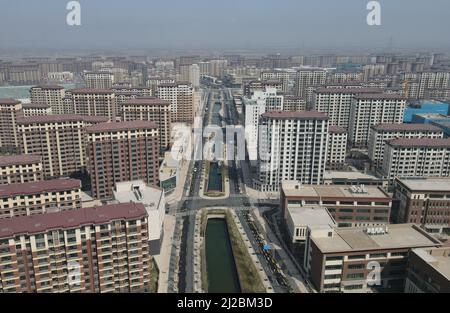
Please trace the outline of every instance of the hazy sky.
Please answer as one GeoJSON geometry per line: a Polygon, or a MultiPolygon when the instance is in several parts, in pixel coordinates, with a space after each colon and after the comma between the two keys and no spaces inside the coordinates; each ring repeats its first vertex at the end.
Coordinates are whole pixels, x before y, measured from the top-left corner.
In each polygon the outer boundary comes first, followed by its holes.
{"type": "Polygon", "coordinates": [[[69,0],[0,0],[0,49],[40,49],[45,48],[60,49],[146,49],[150,48],[233,49],[271,48],[277,45],[281,48],[338,47],[386,47],[391,36],[395,47],[440,48],[450,46],[450,0],[380,0],[382,11],[382,26],[367,26],[366,20],[368,0],[158,0],[81,0],[81,26],[69,27],[66,23],[66,5],[69,0]]]}

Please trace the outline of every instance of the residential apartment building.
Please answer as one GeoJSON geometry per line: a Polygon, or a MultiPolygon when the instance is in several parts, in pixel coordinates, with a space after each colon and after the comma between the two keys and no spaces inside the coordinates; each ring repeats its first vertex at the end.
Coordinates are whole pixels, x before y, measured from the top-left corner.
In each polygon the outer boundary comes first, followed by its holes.
{"type": "Polygon", "coordinates": [[[127,121],[125,122],[119,122],[101,123],[87,128],[87,153],[88,171],[91,177],[92,195],[98,199],[112,198],[114,185],[119,182],[135,180],[142,180],[146,183],[152,186],[159,186],[159,133],[155,123],[147,121],[127,121]]]}
{"type": "Polygon", "coordinates": [[[387,141],[398,138],[443,138],[444,131],[436,126],[429,124],[394,124],[379,124],[371,126],[370,129],[368,152],[369,157],[373,169],[377,169],[380,168],[383,162],[385,147],[387,141]]]}
{"type": "Polygon", "coordinates": [[[113,85],[115,81],[114,80],[114,74],[110,72],[91,72],[87,73],[84,75],[84,79],[86,83],[87,88],[92,89],[110,89],[113,85]]]}
{"type": "Polygon", "coordinates": [[[261,91],[265,91],[269,88],[271,89],[275,89],[277,93],[282,93],[283,89],[283,87],[282,83],[278,80],[252,80],[248,82],[243,84],[243,95],[248,98],[251,98],[254,93],[254,92],[261,91]]]}
{"type": "Polygon", "coordinates": [[[317,87],[326,84],[326,75],[327,75],[325,70],[320,68],[306,68],[297,71],[296,79],[295,84],[295,95],[303,98],[308,101],[312,99],[312,89],[307,88],[313,87],[317,87]]]}
{"type": "Polygon", "coordinates": [[[30,92],[30,97],[31,103],[40,104],[45,104],[51,107],[53,114],[67,114],[63,104],[63,100],[65,97],[65,91],[64,87],[57,85],[42,85],[38,86],[31,87],[30,92]]]}
{"type": "Polygon", "coordinates": [[[22,106],[22,112],[24,117],[37,116],[44,115],[48,115],[52,114],[52,107],[46,104],[36,103],[23,103],[22,106]]]}
{"type": "Polygon", "coordinates": [[[413,223],[420,224],[428,233],[446,234],[450,234],[450,178],[421,177],[419,178],[396,178],[394,182],[394,193],[393,198],[397,201],[398,209],[396,221],[399,223],[413,223]]]}
{"type": "Polygon", "coordinates": [[[122,203],[60,212],[17,217],[0,220],[0,267],[2,271],[0,278],[0,292],[9,293],[42,293],[85,292],[99,293],[114,292],[148,292],[150,280],[150,258],[148,244],[148,218],[144,205],[140,203],[122,203]]]}
{"type": "Polygon", "coordinates": [[[42,166],[41,157],[37,155],[27,154],[21,154],[19,155],[12,155],[0,156],[0,185],[6,184],[21,183],[29,182],[38,181],[43,179],[42,166]]]}
{"type": "Polygon", "coordinates": [[[345,165],[346,152],[347,144],[347,134],[346,130],[342,127],[336,126],[330,126],[329,129],[327,148],[327,152],[326,169],[329,170],[333,170],[342,169],[345,165]]]}
{"type": "Polygon", "coordinates": [[[18,119],[17,123],[22,153],[29,154],[34,154],[41,157],[43,174],[45,178],[67,176],[75,172],[81,171],[85,170],[86,165],[85,156],[85,148],[86,140],[85,127],[108,120],[104,117],[73,115],[48,115],[46,116],[37,116],[18,119]]]}
{"type": "Polygon", "coordinates": [[[318,111],[327,113],[330,122],[330,126],[338,126],[348,130],[350,122],[351,124],[350,118],[351,106],[353,97],[358,95],[372,93],[381,93],[382,90],[366,88],[317,88],[314,92],[313,108],[318,111]]]}
{"type": "Polygon", "coordinates": [[[450,138],[443,139],[417,138],[401,138],[388,141],[385,147],[385,152],[382,167],[382,174],[389,182],[389,187],[393,186],[394,179],[397,177],[446,177],[450,176],[450,138]]]}
{"type": "Polygon", "coordinates": [[[283,110],[283,96],[277,94],[276,88],[267,88],[263,91],[259,90],[254,91],[250,98],[244,97],[243,101],[245,109],[245,132],[247,148],[250,160],[253,161],[257,160],[257,153],[260,116],[267,111],[278,111],[283,110]]]}
{"type": "Polygon", "coordinates": [[[445,247],[437,248],[414,249],[410,252],[407,276],[404,293],[450,293],[450,274],[449,270],[450,266],[450,248],[445,247]]]}
{"type": "Polygon", "coordinates": [[[403,117],[406,105],[406,99],[401,96],[389,94],[362,94],[354,97],[352,101],[350,113],[350,120],[353,122],[349,124],[349,141],[353,147],[367,147],[369,142],[370,127],[377,124],[384,123],[388,123],[401,124],[403,121],[403,117]]]}
{"type": "Polygon", "coordinates": [[[4,151],[15,151],[19,146],[19,139],[17,129],[17,118],[21,117],[22,111],[22,102],[12,99],[0,99],[0,149],[4,151]]]}
{"type": "Polygon", "coordinates": [[[154,122],[157,126],[159,130],[160,144],[160,150],[165,151],[170,147],[171,125],[171,116],[170,103],[171,102],[154,97],[140,97],[142,98],[132,99],[120,104],[121,117],[123,121],[129,121],[138,120],[154,122]]]}
{"type": "Polygon", "coordinates": [[[381,188],[377,186],[319,185],[303,185],[295,181],[283,181],[280,197],[282,213],[285,217],[288,209],[293,209],[305,207],[317,206],[325,208],[330,212],[339,227],[372,226],[388,224],[392,202],[392,198],[381,188]]]}
{"type": "Polygon", "coordinates": [[[108,89],[74,89],[70,91],[73,103],[74,111],[75,114],[90,116],[101,116],[106,117],[111,120],[114,120],[116,116],[119,116],[117,111],[117,107],[114,90],[108,89]]]}
{"type": "Polygon", "coordinates": [[[0,218],[9,218],[17,216],[21,216],[39,214],[68,210],[72,210],[81,208],[81,198],[80,196],[81,182],[75,179],[54,179],[50,180],[33,181],[22,183],[14,183],[0,186],[0,218]]]}
{"type": "Polygon", "coordinates": [[[405,287],[409,255],[412,249],[441,247],[441,243],[428,234],[418,226],[414,224],[396,224],[382,227],[326,228],[316,230],[310,229],[306,245],[304,266],[310,280],[317,291],[322,292],[341,292],[345,293],[380,292],[384,291],[395,292],[402,292],[405,287]]]}
{"type": "Polygon", "coordinates": [[[186,82],[178,82],[174,83],[167,83],[158,85],[158,90],[157,94],[158,98],[165,100],[170,102],[171,116],[172,122],[184,122],[189,124],[193,124],[194,112],[194,100],[193,89],[191,84],[186,82]]]}
{"type": "Polygon", "coordinates": [[[440,71],[435,71],[433,72],[423,72],[420,77],[419,98],[423,99],[427,91],[431,89],[445,89],[450,87],[450,72],[440,71]]]}
{"type": "Polygon", "coordinates": [[[283,110],[286,111],[301,111],[306,110],[306,101],[300,97],[289,95],[285,95],[283,101],[283,110]]]}
{"type": "Polygon", "coordinates": [[[270,191],[278,191],[282,180],[297,180],[306,184],[321,184],[323,181],[323,173],[325,169],[327,140],[328,140],[328,117],[323,113],[315,111],[297,111],[293,112],[285,111],[272,111],[262,114],[260,122],[261,130],[258,140],[259,152],[258,160],[259,164],[258,169],[258,180],[255,181],[256,187],[261,190],[270,191]]]}

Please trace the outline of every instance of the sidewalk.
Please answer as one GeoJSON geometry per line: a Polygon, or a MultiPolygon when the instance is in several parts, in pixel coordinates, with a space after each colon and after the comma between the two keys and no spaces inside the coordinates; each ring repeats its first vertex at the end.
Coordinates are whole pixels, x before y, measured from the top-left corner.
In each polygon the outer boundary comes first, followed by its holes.
{"type": "Polygon", "coordinates": [[[164,233],[161,248],[160,254],[155,256],[154,257],[159,269],[158,289],[158,293],[168,293],[168,284],[169,268],[172,248],[174,228],[175,224],[175,217],[171,215],[166,215],[164,219],[164,233]]]}
{"type": "Polygon", "coordinates": [[[277,238],[273,233],[271,229],[267,224],[265,220],[261,215],[259,209],[254,209],[253,211],[260,225],[262,226],[267,238],[266,238],[273,249],[277,251],[284,263],[287,269],[286,276],[292,280],[295,285],[297,289],[296,291],[300,293],[308,293],[309,291],[305,285],[304,280],[302,276],[292,262],[290,258],[284,250],[281,245],[277,238]]]}

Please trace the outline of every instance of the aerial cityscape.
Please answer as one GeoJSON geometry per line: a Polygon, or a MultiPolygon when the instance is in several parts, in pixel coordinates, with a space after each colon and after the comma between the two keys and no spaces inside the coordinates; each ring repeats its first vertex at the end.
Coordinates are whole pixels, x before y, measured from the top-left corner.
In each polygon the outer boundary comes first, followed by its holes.
{"type": "Polygon", "coordinates": [[[432,11],[421,0],[401,1],[396,4],[383,1],[349,0],[346,5],[327,1],[259,1],[231,1],[207,6],[208,1],[140,1],[123,2],[105,1],[44,1],[32,4],[19,0],[2,4],[0,19],[0,293],[128,293],[177,294],[178,308],[246,307],[269,308],[276,294],[372,293],[450,293],[450,44],[448,38],[450,3],[437,0],[432,11]],[[258,294],[257,298],[219,304],[207,300],[207,294],[258,294]],[[411,22],[399,13],[406,2],[410,3],[411,22]],[[27,21],[25,25],[7,26],[17,14],[27,21]],[[190,300],[181,294],[205,294],[202,300],[190,300]],[[421,11],[424,17],[416,20],[412,12],[421,11]]]}

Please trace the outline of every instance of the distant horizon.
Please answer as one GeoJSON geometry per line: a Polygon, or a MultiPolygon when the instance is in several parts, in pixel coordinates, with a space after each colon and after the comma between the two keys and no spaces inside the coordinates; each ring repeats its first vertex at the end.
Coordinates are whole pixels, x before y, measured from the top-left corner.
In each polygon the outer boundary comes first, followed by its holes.
{"type": "Polygon", "coordinates": [[[222,2],[211,0],[177,0],[155,1],[136,0],[124,1],[114,0],[78,1],[81,5],[81,26],[69,26],[66,22],[68,0],[45,0],[39,1],[16,0],[3,2],[0,14],[0,53],[7,51],[67,51],[80,49],[85,51],[132,50],[193,50],[224,51],[243,50],[247,51],[262,50],[280,51],[325,49],[340,50],[378,50],[390,47],[394,49],[435,50],[450,50],[450,42],[443,43],[446,30],[450,29],[450,21],[446,15],[450,10],[450,0],[433,0],[433,4],[420,0],[399,0],[393,1],[379,0],[381,7],[381,26],[369,26],[366,21],[368,0],[348,0],[344,1],[326,0],[227,0],[222,2]]]}

